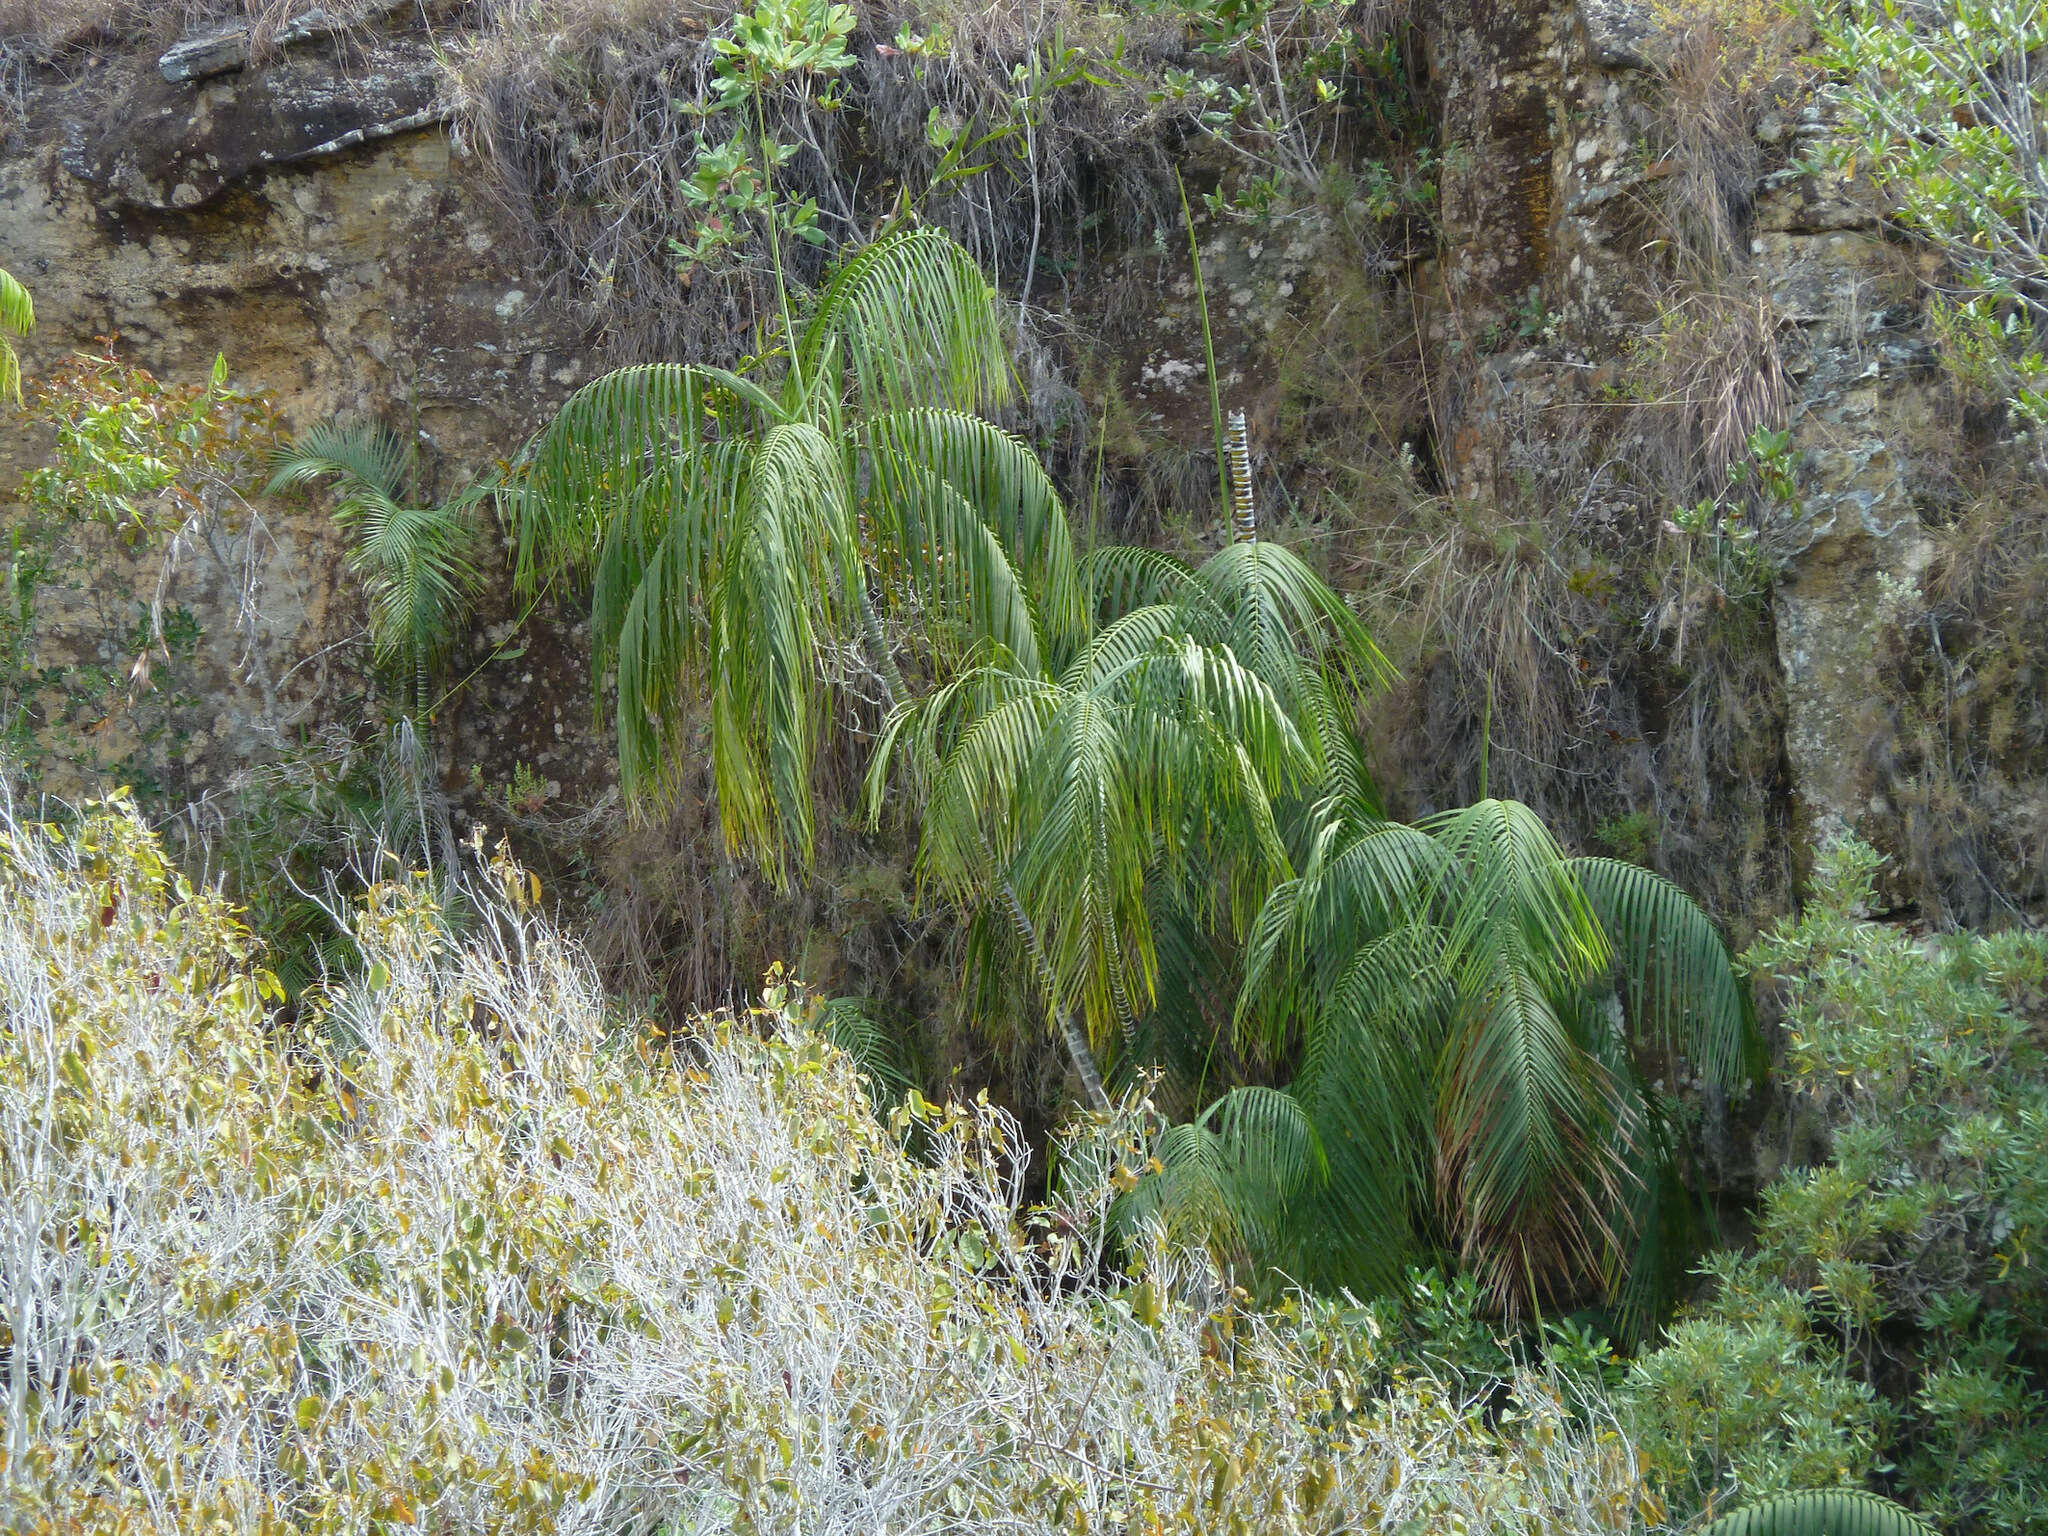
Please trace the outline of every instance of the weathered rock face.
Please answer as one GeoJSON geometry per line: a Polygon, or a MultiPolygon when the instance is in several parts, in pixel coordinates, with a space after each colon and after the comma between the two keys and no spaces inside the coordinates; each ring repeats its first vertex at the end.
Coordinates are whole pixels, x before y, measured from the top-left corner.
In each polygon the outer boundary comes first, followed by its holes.
{"type": "Polygon", "coordinates": [[[108,194],[105,200],[115,205],[159,211],[200,207],[255,172],[319,159],[362,144],[398,136],[446,119],[442,71],[430,47],[422,40],[397,38],[361,50],[339,42],[322,52],[294,49],[267,66],[188,80],[166,80],[160,71],[142,70],[108,125],[66,148],[60,159],[73,175],[108,194]]]}
{"type": "MultiPolygon", "coordinates": [[[[1448,143],[1473,146],[1469,166],[1445,154],[1446,287],[1465,313],[1503,318],[1520,305],[1545,312],[1547,340],[1482,361],[1449,472],[1464,494],[1488,498],[1500,488],[1502,420],[1532,399],[1564,420],[1588,399],[1582,380],[1625,377],[1631,340],[1656,329],[1658,255],[1675,237],[1644,210],[1710,198],[1748,249],[1731,252],[1718,280],[1755,312],[1754,382],[1792,434],[1798,495],[1767,534],[1783,563],[1771,600],[1782,694],[1783,752],[1793,813],[1784,831],[1798,843],[1850,829],[1895,849],[1906,836],[1885,797],[1880,756],[1896,671],[1897,620],[1937,548],[1926,518],[1933,483],[1952,473],[1962,434],[1956,393],[1937,366],[1914,259],[1835,175],[1805,172],[1824,128],[1809,102],[1762,112],[1749,145],[1722,146],[1714,175],[1680,186],[1688,166],[1657,146],[1670,138],[1673,82],[1686,67],[1669,8],[1643,0],[1550,0],[1546,3],[1431,7],[1427,15],[1448,143]]],[[[1605,446],[1628,471],[1640,469],[1653,447],[1628,437],[1605,446]]],[[[1586,472],[1583,445],[1557,440],[1545,452],[1586,472]]]]}
{"type": "MultiPolygon", "coordinates": [[[[336,416],[370,416],[415,431],[434,491],[443,494],[518,446],[589,369],[574,328],[536,302],[539,282],[519,265],[516,242],[440,130],[437,75],[423,43],[398,38],[364,55],[327,43],[296,48],[271,62],[193,83],[166,82],[152,62],[41,92],[0,166],[0,253],[35,295],[39,324],[23,351],[32,382],[88,337],[118,335],[120,353],[169,381],[202,381],[219,353],[239,385],[271,396],[293,429],[336,416]]],[[[363,690],[360,601],[341,567],[338,536],[321,505],[271,500],[255,532],[239,512],[222,531],[232,557],[210,560],[203,549],[129,548],[39,594],[32,665],[40,675],[127,674],[134,605],[164,588],[199,626],[183,724],[145,746],[127,728],[127,684],[100,689],[101,721],[90,697],[71,699],[49,786],[69,795],[113,767],[197,792],[274,750],[281,738],[361,710],[341,701],[363,690]],[[278,693],[269,698],[248,653],[254,642],[278,693]]],[[[582,733],[566,747],[557,722],[565,703],[578,717],[587,686],[573,657],[536,643],[506,677],[487,677],[493,711],[463,748],[493,764],[524,761],[546,782],[603,777],[603,756],[582,733]]],[[[0,486],[11,490],[48,444],[38,430],[0,435],[0,486]]],[[[487,598],[486,622],[509,606],[509,593],[487,598]]],[[[11,524],[24,509],[0,505],[11,524]]]]}
{"type": "Polygon", "coordinates": [[[1441,183],[1443,222],[1450,241],[1445,260],[1451,306],[1465,327],[1481,328],[1524,304],[1540,286],[1547,270],[1553,218],[1553,108],[1558,89],[1555,35],[1560,16],[1555,0],[1445,0],[1428,11],[1427,28],[1431,70],[1437,81],[1446,157],[1441,183]]]}
{"type": "MultiPolygon", "coordinates": [[[[1772,675],[1761,726],[1774,745],[1728,770],[1697,745],[1719,730],[1694,722],[1689,774],[1756,779],[1721,786],[1691,835],[1706,850],[1737,792],[1753,843],[1793,844],[1844,826],[1897,841],[1873,749],[1886,708],[1892,619],[1936,547],[1920,513],[1956,436],[1956,403],[1933,362],[1914,269],[1845,188],[1788,168],[1808,157],[1818,125],[1794,110],[1766,115],[1705,181],[1670,149],[1672,83],[1687,65],[1658,0],[1438,0],[1419,11],[1442,143],[1440,256],[1409,249],[1341,277],[1330,215],[1301,218],[1282,235],[1216,226],[1203,234],[1220,360],[1229,389],[1252,402],[1256,439],[1301,403],[1302,338],[1385,282],[1431,343],[1422,390],[1457,396],[1455,441],[1423,445],[1445,490],[1480,501],[1516,494],[1604,537],[1656,540],[1659,518],[1715,481],[1730,455],[1726,421],[1683,438],[1691,464],[1629,427],[1628,375],[1670,292],[1657,213],[1694,199],[1742,236],[1720,279],[1757,315],[1747,366],[1793,435],[1799,504],[1771,534],[1788,559],[1754,643],[1772,675]]],[[[516,254],[521,248],[447,135],[439,67],[424,37],[357,27],[344,38],[315,27],[254,62],[246,35],[205,36],[167,58],[112,62],[74,83],[45,79],[0,166],[0,260],[34,289],[42,326],[24,351],[32,378],[85,337],[118,332],[124,353],[168,379],[200,379],[221,352],[238,380],[275,398],[291,426],[364,413],[415,431],[439,492],[513,450],[598,361],[516,254]]],[[[198,625],[178,725],[145,739],[123,721],[125,683],[68,703],[67,793],[131,761],[173,788],[215,785],[361,690],[360,607],[325,512],[303,502],[269,507],[242,563],[181,554],[171,592],[198,625]],[[269,659],[266,683],[248,659],[252,633],[269,659]]],[[[515,763],[571,801],[593,803],[609,784],[609,742],[590,730],[581,639],[551,636],[543,618],[519,659],[485,666],[443,721],[445,762],[502,786],[515,763]]],[[[1191,285],[1152,274],[1138,304],[1137,252],[1074,306],[1127,360],[1125,388],[1140,425],[1182,440],[1194,465],[1208,425],[1191,285]]],[[[166,552],[127,548],[96,578],[46,590],[36,629],[38,671],[127,677],[133,609],[158,588],[166,552]]],[[[1619,699],[1572,750],[1596,755],[1625,736],[1677,739],[1671,719],[1702,707],[1681,667],[1696,607],[1685,598],[1644,615],[1637,678],[1600,683],[1619,699]]],[[[1786,847],[1727,855],[1758,865],[1723,894],[1767,911],[1791,889],[1786,847]]],[[[502,590],[488,604],[464,663],[484,662],[516,613],[502,590]]],[[[1678,749],[1658,746],[1634,787],[1661,810],[1678,749]]],[[[47,448],[33,431],[0,439],[0,487],[47,448]]],[[[1405,455],[1409,423],[1384,427],[1405,455]]]]}

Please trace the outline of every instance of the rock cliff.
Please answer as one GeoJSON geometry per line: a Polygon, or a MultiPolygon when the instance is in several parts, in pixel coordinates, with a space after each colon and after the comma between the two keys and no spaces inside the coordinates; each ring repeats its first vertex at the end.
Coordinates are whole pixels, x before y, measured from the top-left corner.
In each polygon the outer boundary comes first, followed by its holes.
{"type": "MultiPolygon", "coordinates": [[[[1320,518],[1287,434],[1316,419],[1303,376],[1340,306],[1368,294],[1377,326],[1414,327],[1417,415],[1377,429],[1411,472],[1407,495],[1521,504],[1579,563],[1527,577],[1587,613],[1578,635],[1538,619],[1535,667],[1575,700],[1541,747],[1496,721],[1498,752],[1523,751],[1520,787],[1551,785],[1582,838],[1616,827],[1630,806],[1669,819],[1688,846],[1665,860],[1734,915],[1757,918],[1791,901],[1800,847],[1826,831],[1853,826],[1904,856],[1897,895],[1971,915],[2042,898],[2025,865],[2048,812],[2024,751],[1991,790],[1961,791],[1991,830],[1972,848],[1985,890],[1959,895],[1951,853],[1928,854],[1939,820],[1906,804],[1902,679],[1925,673],[1923,576],[1940,560],[1942,511],[1983,451],[1934,355],[1916,259],[1811,152],[1824,108],[1792,62],[1759,59],[1741,82],[1702,80],[1694,39],[1651,0],[1420,0],[1416,57],[1440,148],[1438,243],[1360,260],[1323,213],[1273,238],[1207,229],[1223,368],[1267,438],[1261,473],[1320,518]],[[1718,486],[1747,434],[1783,424],[1794,490],[1756,511],[1779,567],[1742,629],[1729,618],[1726,584],[1703,583],[1670,515],[1718,486]],[[1599,549],[1626,550],[1663,585],[1619,588],[1599,549]]],[[[232,30],[33,72],[0,158],[0,261],[34,290],[40,322],[23,355],[32,376],[101,334],[163,378],[203,378],[217,352],[296,427],[337,414],[373,414],[415,435],[445,487],[509,453],[605,360],[452,132],[441,42],[400,14],[367,32],[305,26],[262,49],[232,30]]],[[[118,768],[199,792],[355,705],[359,613],[322,510],[303,501],[265,508],[262,537],[237,524],[239,566],[189,555],[171,578],[197,629],[183,725],[146,743],[123,723],[123,684],[66,706],[75,729],[45,782],[67,794],[118,768]],[[251,622],[267,655],[268,682],[247,661],[251,622]]],[[[1188,272],[1166,239],[1070,278],[1069,328],[1091,344],[1051,360],[1076,372],[1089,417],[1110,386],[1135,405],[1138,437],[1195,453],[1207,422],[1188,272]]],[[[608,784],[608,743],[592,734],[577,636],[544,610],[519,656],[488,663],[442,724],[455,792],[526,766],[567,803],[598,804],[608,784]]],[[[122,618],[165,580],[163,553],[110,550],[38,615],[34,664],[49,690],[129,671],[122,618]]],[[[1411,805],[1456,793],[1442,760],[1419,767],[1389,751],[1411,805]]],[[[48,449],[34,430],[0,439],[0,495],[48,449]]],[[[1397,721],[1433,717],[1426,667],[1397,721]]],[[[1523,534],[1519,554],[1475,556],[1503,568],[1550,559],[1523,534]]],[[[502,597],[479,631],[502,637],[518,614],[502,597]]],[[[1369,568],[1371,530],[1338,541],[1369,568]]]]}

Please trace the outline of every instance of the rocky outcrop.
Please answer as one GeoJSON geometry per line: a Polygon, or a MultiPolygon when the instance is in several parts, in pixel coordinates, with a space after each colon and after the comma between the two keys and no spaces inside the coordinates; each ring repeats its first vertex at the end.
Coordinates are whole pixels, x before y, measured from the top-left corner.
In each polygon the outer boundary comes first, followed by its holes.
{"type": "MultiPolygon", "coordinates": [[[[1678,184],[1693,168],[1664,153],[1679,46],[1671,8],[1641,0],[1536,0],[1519,4],[1430,7],[1431,53],[1447,131],[1445,288],[1460,315],[1500,322],[1517,305],[1544,317],[1546,334],[1480,362],[1449,473],[1467,496],[1492,496],[1499,488],[1501,423],[1517,396],[1559,409],[1588,395],[1583,381],[1625,378],[1637,338],[1656,332],[1659,262],[1676,237],[1646,214],[1681,199],[1725,198],[1728,228],[1742,237],[1719,281],[1755,303],[1759,397],[1773,400],[1770,424],[1790,427],[1799,492],[1768,533],[1782,566],[1772,597],[1795,841],[1855,829],[1883,843],[1897,837],[1873,755],[1884,733],[1892,626],[1935,549],[1923,517],[1929,481],[1945,473],[1960,434],[1955,393],[1936,365],[1923,299],[1926,276],[1840,177],[1810,169],[1824,126],[1814,103],[1787,90],[1788,106],[1759,112],[1753,145],[1730,148],[1706,176],[1678,184]],[[1725,184],[1748,165],[1756,169],[1748,183],[1725,184]],[[1471,165],[1448,164],[1468,144],[1471,165]]],[[[1610,450],[1637,467],[1655,450],[1638,438],[1610,450]]],[[[1559,440],[1548,451],[1585,468],[1583,444],[1559,440]]]]}
{"type": "MultiPolygon", "coordinates": [[[[574,323],[538,302],[542,276],[521,265],[520,244],[440,128],[439,76],[421,39],[311,40],[250,66],[191,84],[166,80],[151,60],[69,83],[45,81],[0,168],[0,254],[35,295],[39,325],[23,349],[32,382],[91,336],[116,336],[119,353],[170,381],[201,381],[222,355],[238,385],[269,395],[295,429],[334,416],[371,416],[415,435],[441,493],[513,451],[592,367],[574,323]]],[[[48,787],[75,795],[112,763],[167,786],[214,787],[318,723],[351,713],[344,699],[361,690],[360,601],[341,569],[337,535],[319,502],[269,505],[247,569],[232,582],[189,550],[135,549],[96,576],[41,591],[30,664],[39,675],[116,678],[97,703],[80,702],[48,787]],[[133,603],[155,592],[168,569],[170,601],[189,610],[198,631],[183,726],[147,744],[126,727],[133,603]],[[251,589],[273,698],[249,666],[244,604],[251,589]]],[[[464,754],[502,777],[516,761],[556,784],[604,778],[606,752],[580,731],[565,741],[560,717],[586,718],[587,683],[574,647],[552,647],[542,638],[490,688],[489,716],[472,717],[464,754]]],[[[38,431],[0,431],[0,498],[47,449],[38,431]]],[[[26,511],[0,500],[0,517],[16,526],[26,511]]]]}
{"type": "Polygon", "coordinates": [[[65,148],[64,169],[102,192],[104,203],[154,211],[187,210],[205,205],[255,172],[314,160],[442,122],[448,114],[440,65],[423,39],[382,39],[364,49],[340,44],[322,53],[294,50],[264,69],[228,72],[208,66],[211,79],[142,75],[111,115],[110,125],[65,148]]]}

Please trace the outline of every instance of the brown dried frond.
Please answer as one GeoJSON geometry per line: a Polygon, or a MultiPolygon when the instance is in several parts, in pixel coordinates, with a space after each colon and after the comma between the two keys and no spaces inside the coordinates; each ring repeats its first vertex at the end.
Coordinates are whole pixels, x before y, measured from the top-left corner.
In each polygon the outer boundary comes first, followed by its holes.
{"type": "Polygon", "coordinates": [[[1677,260],[1695,281],[1708,281],[1746,261],[1748,224],[1763,157],[1756,130],[1764,114],[1791,101],[1804,89],[1812,70],[1803,60],[1811,28],[1773,0],[1672,0],[1662,8],[1669,45],[1660,71],[1665,89],[1662,155],[1676,172],[1665,181],[1663,215],[1674,237],[1677,260]]]}

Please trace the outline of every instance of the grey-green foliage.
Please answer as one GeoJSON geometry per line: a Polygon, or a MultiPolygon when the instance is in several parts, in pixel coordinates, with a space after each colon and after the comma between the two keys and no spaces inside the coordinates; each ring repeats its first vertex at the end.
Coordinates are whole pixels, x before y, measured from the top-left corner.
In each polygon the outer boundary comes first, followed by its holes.
{"type": "Polygon", "coordinates": [[[373,656],[390,679],[401,714],[417,715],[430,709],[435,670],[453,646],[480,584],[476,509],[489,492],[481,483],[439,504],[415,505],[417,451],[388,430],[373,423],[326,422],[314,426],[278,455],[269,487],[271,493],[316,481],[330,482],[336,492],[335,520],[350,536],[347,565],[361,583],[369,606],[369,629],[373,656]]]}
{"type": "Polygon", "coordinates": [[[2048,314],[2043,258],[2048,256],[2048,165],[2042,157],[2042,133],[2048,129],[2048,75],[2040,56],[2048,41],[2048,9],[2038,0],[1838,0],[1820,8],[1823,61],[1837,78],[1837,159],[1878,191],[1890,215],[1947,257],[1951,270],[1938,301],[1951,359],[1965,375],[2008,395],[2019,416],[2037,426],[2048,420],[2048,364],[2041,327],[2048,314]]]}
{"type": "Polygon", "coordinates": [[[1783,1007],[1788,1089],[1833,1135],[1827,1161],[1787,1172],[1765,1193],[1753,1255],[1718,1263],[1708,1304],[1633,1370],[1629,1386],[1646,1448],[1686,1501],[1861,1479],[1882,1462],[1896,1462],[1899,1486],[1951,1536],[2034,1531],[2048,1525],[2048,1420],[2034,1375],[2048,1342],[2048,1290],[2040,1242],[2048,1227],[2048,1063],[2040,1037],[2048,937],[2030,933],[1923,935],[1869,920],[1879,856],[1853,841],[1822,854],[1806,912],[1775,927],[1745,958],[1783,1007]]]}

